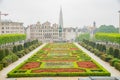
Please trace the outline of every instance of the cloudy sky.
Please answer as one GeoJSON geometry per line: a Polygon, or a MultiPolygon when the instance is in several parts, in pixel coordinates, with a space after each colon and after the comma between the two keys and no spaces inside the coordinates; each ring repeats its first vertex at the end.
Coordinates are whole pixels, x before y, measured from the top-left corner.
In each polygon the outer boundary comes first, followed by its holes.
{"type": "Polygon", "coordinates": [[[24,26],[31,25],[29,24],[34,24],[38,21],[40,21],[41,23],[45,23],[43,22],[48,21],[52,23],[58,23],[59,18],[60,6],[62,6],[63,14],[64,27],[82,27],[86,25],[86,26],[90,25],[92,26],[93,21],[96,21],[98,27],[99,26],[104,24],[109,25],[113,25],[117,27],[118,27],[118,19],[119,21],[118,14],[118,10],[120,10],[120,0],[0,0],[0,11],[4,12],[2,13],[7,13],[10,15],[6,17],[2,16],[2,19],[9,19],[13,21],[24,22],[24,26]]]}

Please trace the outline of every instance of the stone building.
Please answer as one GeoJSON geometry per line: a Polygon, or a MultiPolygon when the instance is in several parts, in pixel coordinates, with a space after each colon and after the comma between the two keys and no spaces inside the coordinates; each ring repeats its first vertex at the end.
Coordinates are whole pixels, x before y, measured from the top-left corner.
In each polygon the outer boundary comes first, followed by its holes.
{"type": "Polygon", "coordinates": [[[25,33],[25,32],[24,28],[23,23],[18,22],[6,21],[1,21],[0,28],[0,34],[7,34],[20,33],[25,33]]]}

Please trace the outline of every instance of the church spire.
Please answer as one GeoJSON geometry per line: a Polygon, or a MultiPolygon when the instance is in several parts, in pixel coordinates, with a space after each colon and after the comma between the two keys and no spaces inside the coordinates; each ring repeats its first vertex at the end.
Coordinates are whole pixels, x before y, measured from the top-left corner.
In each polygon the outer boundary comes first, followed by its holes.
{"type": "Polygon", "coordinates": [[[59,35],[60,39],[62,39],[63,27],[63,16],[62,11],[62,7],[60,7],[60,11],[59,18],[59,35]]]}

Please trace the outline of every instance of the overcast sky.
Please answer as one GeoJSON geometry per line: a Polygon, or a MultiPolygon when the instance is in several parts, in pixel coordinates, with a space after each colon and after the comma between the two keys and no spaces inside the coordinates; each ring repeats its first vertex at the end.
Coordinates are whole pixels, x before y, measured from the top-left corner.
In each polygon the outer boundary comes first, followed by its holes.
{"type": "Polygon", "coordinates": [[[120,0],[0,0],[0,11],[4,12],[2,13],[7,13],[10,15],[6,17],[2,16],[2,19],[9,19],[13,21],[23,22],[25,26],[32,24],[34,24],[38,21],[41,21],[39,22],[43,23],[46,21],[53,23],[51,24],[60,22],[58,21],[59,19],[60,5],[62,6],[63,14],[63,19],[64,27],[83,27],[84,25],[89,26],[93,24],[93,21],[96,21],[97,26],[103,25],[104,24],[109,25],[113,25],[117,27],[118,27],[118,19],[119,21],[118,14],[118,10],[120,10],[120,0]]]}

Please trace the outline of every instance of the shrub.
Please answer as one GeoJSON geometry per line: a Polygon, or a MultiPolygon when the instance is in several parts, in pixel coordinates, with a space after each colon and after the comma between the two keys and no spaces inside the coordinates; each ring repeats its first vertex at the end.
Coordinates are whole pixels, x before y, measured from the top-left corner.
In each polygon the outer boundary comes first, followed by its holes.
{"type": "Polygon", "coordinates": [[[120,60],[116,58],[113,59],[109,61],[109,62],[111,66],[114,66],[115,61],[116,62],[120,62],[120,60]]]}
{"type": "Polygon", "coordinates": [[[113,55],[114,49],[113,51],[113,47],[110,47],[108,51],[108,54],[113,55]]]}
{"type": "Polygon", "coordinates": [[[23,50],[23,46],[22,45],[18,45],[17,47],[18,51],[19,51],[23,50]]]}
{"type": "Polygon", "coordinates": [[[115,62],[114,66],[116,66],[114,67],[120,71],[120,62],[115,62]]]}
{"type": "Polygon", "coordinates": [[[100,53],[97,49],[94,49],[94,53],[96,56],[99,52],[100,53]]]}
{"type": "Polygon", "coordinates": [[[5,50],[4,49],[0,49],[0,60],[2,60],[5,56],[5,50]]]}
{"type": "Polygon", "coordinates": [[[15,46],[14,45],[13,50],[14,53],[18,51],[17,48],[17,46],[15,46]]]}
{"type": "Polygon", "coordinates": [[[5,67],[12,63],[13,62],[19,59],[18,58],[18,57],[10,51],[10,54],[2,59],[3,66],[5,67]]]}
{"type": "Polygon", "coordinates": [[[5,56],[9,55],[10,53],[9,49],[5,49],[5,56]]]}
{"type": "Polygon", "coordinates": [[[0,70],[4,69],[3,68],[3,64],[0,64],[0,70]]]}
{"type": "Polygon", "coordinates": [[[115,58],[119,58],[119,49],[115,49],[113,55],[115,58]]]}
{"type": "Polygon", "coordinates": [[[106,46],[104,45],[102,45],[102,50],[100,51],[106,52],[106,46]]]}
{"type": "Polygon", "coordinates": [[[24,52],[26,54],[30,52],[28,49],[25,49],[24,52]]]}
{"type": "Polygon", "coordinates": [[[103,54],[101,57],[101,59],[107,62],[109,62],[112,58],[112,56],[103,54]]]}
{"type": "Polygon", "coordinates": [[[17,51],[17,56],[20,58],[24,56],[25,54],[25,52],[23,51],[19,51],[18,53],[17,51]]]}

